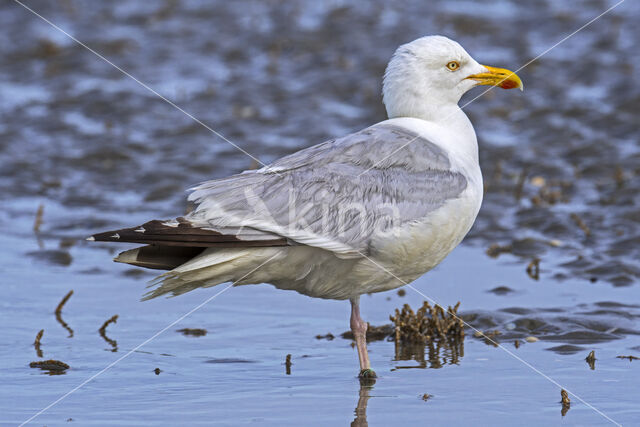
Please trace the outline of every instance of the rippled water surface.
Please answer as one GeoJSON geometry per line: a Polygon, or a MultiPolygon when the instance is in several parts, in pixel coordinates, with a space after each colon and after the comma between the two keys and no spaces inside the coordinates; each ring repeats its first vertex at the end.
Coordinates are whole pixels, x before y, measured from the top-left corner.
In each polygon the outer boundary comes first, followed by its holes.
{"type": "MultiPolygon", "coordinates": [[[[16,3],[8,1],[0,4],[0,219],[3,299],[0,303],[0,355],[3,365],[0,387],[0,424],[18,425],[69,392],[74,391],[33,420],[34,425],[192,425],[394,425],[635,424],[640,417],[640,361],[616,356],[640,356],[640,145],[637,120],[639,108],[638,3],[628,0],[520,71],[526,92],[493,90],[465,107],[478,133],[486,190],[484,206],[468,239],[437,269],[416,281],[403,297],[394,292],[362,297],[363,316],[374,325],[389,324],[389,315],[406,302],[417,309],[427,296],[445,306],[461,301],[460,314],[476,329],[495,335],[499,348],[469,328],[458,358],[437,347],[406,353],[386,339],[370,342],[371,361],[380,378],[375,384],[358,384],[356,350],[339,335],[348,328],[348,303],[312,299],[264,285],[230,289],[189,313],[224,287],[195,291],[177,298],[139,302],[152,273],[110,262],[121,247],[84,242],[84,237],[93,232],[178,216],[186,210],[185,188],[204,179],[223,176],[255,166],[256,162],[16,3]],[[29,366],[30,361],[60,359],[71,367],[58,376],[29,366]],[[561,411],[560,388],[572,392],[570,410],[561,411]],[[72,288],[74,292],[56,320],[55,307],[72,288]],[[183,328],[206,328],[206,335],[196,336],[176,332],[183,328]],[[40,329],[42,358],[32,344],[40,329]],[[100,334],[99,327],[116,313],[119,317],[100,334]],[[584,359],[593,349],[597,359],[592,369],[584,359]],[[41,225],[33,229],[41,205],[41,225]],[[335,339],[315,338],[331,332],[335,339]]],[[[456,39],[481,63],[517,69],[616,3],[609,1],[541,2],[319,2],[69,1],[28,1],[27,5],[265,163],[303,147],[359,129],[385,118],[379,94],[383,68],[396,46],[425,34],[440,33],[456,39]]]]}

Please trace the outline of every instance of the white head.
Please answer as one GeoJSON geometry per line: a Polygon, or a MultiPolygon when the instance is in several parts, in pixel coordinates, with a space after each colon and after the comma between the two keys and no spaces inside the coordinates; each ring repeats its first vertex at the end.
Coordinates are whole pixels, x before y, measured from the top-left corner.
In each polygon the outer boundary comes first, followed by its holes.
{"type": "Polygon", "coordinates": [[[457,108],[457,104],[464,93],[477,85],[496,85],[507,89],[517,87],[522,89],[522,82],[512,71],[482,65],[475,61],[458,43],[443,36],[426,36],[400,46],[395,52],[386,69],[383,84],[383,99],[389,118],[402,117],[413,117],[428,120],[437,120],[444,117],[452,107],[457,108]]]}

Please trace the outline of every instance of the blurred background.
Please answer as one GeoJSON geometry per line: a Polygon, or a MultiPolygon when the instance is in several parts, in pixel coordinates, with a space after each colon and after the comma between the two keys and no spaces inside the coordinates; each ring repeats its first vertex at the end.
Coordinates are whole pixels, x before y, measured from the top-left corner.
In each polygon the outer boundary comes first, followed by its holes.
{"type": "MultiPolygon", "coordinates": [[[[112,256],[124,247],[85,243],[84,237],[95,232],[184,214],[188,186],[257,166],[253,160],[19,4],[7,0],[0,5],[0,217],[3,299],[0,303],[0,354],[6,369],[0,392],[0,423],[20,423],[211,296],[216,290],[198,290],[177,299],[138,302],[152,273],[111,263],[112,256]],[[72,367],[63,375],[49,376],[27,366],[37,357],[31,343],[41,328],[43,359],[60,359],[72,367]],[[52,314],[60,299],[73,288],[63,314],[72,336],[52,314]],[[102,323],[116,313],[121,317],[108,328],[115,347],[97,333],[102,323]]],[[[499,330],[501,344],[618,423],[640,418],[634,396],[639,392],[640,364],[616,356],[640,354],[640,264],[640,144],[638,128],[640,90],[637,84],[640,4],[627,0],[519,71],[525,92],[492,90],[465,107],[477,131],[486,191],[483,208],[469,238],[439,267],[414,285],[444,306],[461,302],[460,312],[479,330],[499,330]],[[583,359],[593,349],[598,359],[594,370],[583,359]]],[[[362,2],[326,1],[118,1],[42,0],[23,3],[265,163],[297,150],[360,129],[386,118],[380,95],[382,72],[397,46],[426,34],[442,34],[458,41],[478,62],[516,70],[616,4],[605,0],[565,2],[378,1],[362,2]]],[[[567,422],[571,424],[603,424],[611,421],[575,397],[570,410],[561,415],[560,388],[506,352],[468,334],[462,359],[438,354],[399,356],[392,341],[371,343],[372,361],[381,378],[373,388],[359,387],[354,349],[338,335],[349,328],[347,303],[315,300],[263,286],[231,289],[38,417],[35,422],[53,425],[71,420],[87,424],[289,424],[294,425],[422,423],[457,425],[567,422]],[[175,332],[181,327],[201,327],[210,332],[199,338],[175,332]],[[285,354],[292,354],[291,373],[285,373],[285,354]],[[331,330],[336,340],[315,339],[331,330]]],[[[389,323],[388,316],[405,303],[420,307],[424,298],[408,288],[403,296],[393,292],[363,298],[364,317],[374,325],[389,323]]],[[[463,98],[463,104],[482,92],[478,88],[463,98]]]]}

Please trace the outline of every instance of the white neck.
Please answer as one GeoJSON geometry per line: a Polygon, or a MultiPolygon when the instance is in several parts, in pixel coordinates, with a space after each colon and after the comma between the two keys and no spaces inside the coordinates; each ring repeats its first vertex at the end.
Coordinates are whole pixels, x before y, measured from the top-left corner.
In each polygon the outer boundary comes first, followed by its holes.
{"type": "Polygon", "coordinates": [[[412,110],[410,115],[394,115],[388,114],[390,119],[405,117],[419,119],[435,125],[443,132],[447,134],[447,138],[442,141],[447,141],[446,148],[450,151],[454,151],[462,155],[467,156],[476,164],[478,161],[478,146],[475,131],[468,117],[458,105],[454,103],[440,105],[435,109],[432,104],[423,103],[419,105],[413,105],[412,110]]]}
{"type": "Polygon", "coordinates": [[[470,156],[475,163],[479,162],[478,151],[478,147],[476,134],[472,124],[468,117],[458,105],[454,105],[443,115],[438,115],[433,121],[438,124],[451,133],[451,139],[453,142],[450,148],[470,156]]]}

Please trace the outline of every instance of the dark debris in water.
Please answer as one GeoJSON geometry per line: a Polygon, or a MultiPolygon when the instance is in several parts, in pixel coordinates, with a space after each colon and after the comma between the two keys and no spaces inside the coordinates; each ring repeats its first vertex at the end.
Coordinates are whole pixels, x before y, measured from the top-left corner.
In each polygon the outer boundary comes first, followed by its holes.
{"type": "Polygon", "coordinates": [[[562,406],[561,415],[564,417],[570,408],[571,401],[566,390],[562,389],[561,392],[561,402],[562,406]]]}
{"type": "Polygon", "coordinates": [[[46,371],[51,375],[55,375],[64,373],[68,368],[69,370],[69,365],[63,362],[56,360],[50,359],[52,360],[38,361],[30,362],[29,366],[32,368],[39,368],[46,371]]]}
{"type": "Polygon", "coordinates": [[[41,339],[44,333],[44,329],[41,329],[37,334],[34,342],[34,346],[36,350],[37,356],[37,357],[41,358],[43,357],[43,353],[40,346],[41,344],[41,339]]]}
{"type": "Polygon", "coordinates": [[[316,335],[316,337],[315,338],[319,340],[321,339],[325,339],[330,341],[334,339],[335,337],[332,333],[328,333],[324,335],[316,335]]]}
{"type": "Polygon", "coordinates": [[[531,278],[537,281],[540,277],[540,259],[538,258],[534,258],[527,266],[526,271],[527,275],[531,278]]]}
{"type": "Polygon", "coordinates": [[[105,334],[107,326],[112,323],[116,323],[119,316],[117,314],[115,315],[114,315],[110,318],[106,320],[100,328],[99,331],[100,334],[103,335],[105,334]]]}
{"type": "Polygon", "coordinates": [[[62,309],[67,302],[73,294],[74,290],[70,290],[63,298],[59,303],[56,308],[55,310],[55,314],[57,315],[61,314],[62,310],[62,309]]]}
{"type": "Polygon", "coordinates": [[[183,328],[176,331],[177,332],[181,333],[186,336],[198,337],[205,336],[208,334],[207,330],[202,328],[183,328]]]}
{"type": "Polygon", "coordinates": [[[592,350],[587,356],[585,359],[591,370],[595,370],[595,363],[597,359],[596,359],[594,350],[592,350]]]}
{"type": "Polygon", "coordinates": [[[114,315],[110,318],[106,320],[100,328],[99,331],[100,336],[112,347],[111,351],[115,353],[118,349],[117,345],[117,341],[110,338],[106,335],[106,329],[108,325],[112,323],[116,323],[118,318],[118,314],[114,315]]]}
{"type": "Polygon", "coordinates": [[[67,323],[63,320],[62,315],[62,308],[67,302],[73,294],[73,290],[70,290],[63,298],[56,307],[55,311],[55,315],[56,319],[69,333],[69,338],[73,337],[74,333],[73,329],[71,329],[67,323]]]}
{"type": "Polygon", "coordinates": [[[291,359],[292,355],[291,354],[287,354],[285,360],[285,371],[286,375],[291,375],[291,368],[292,364],[291,359]]]}
{"type": "Polygon", "coordinates": [[[628,359],[630,362],[634,360],[640,360],[640,357],[638,357],[631,355],[624,356],[626,355],[620,355],[616,357],[622,359],[628,359]]]}

